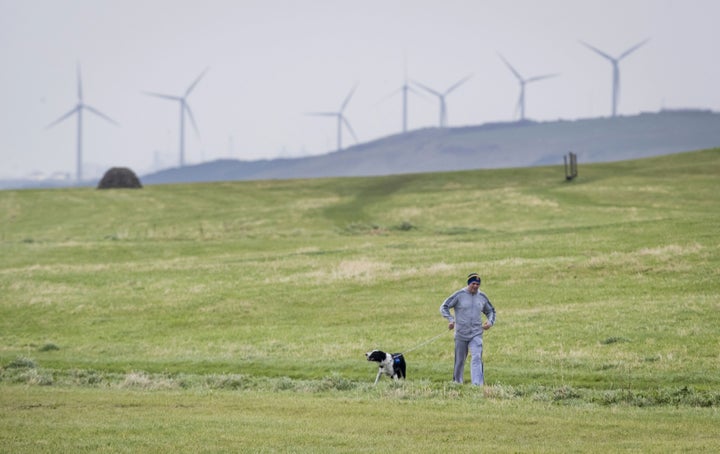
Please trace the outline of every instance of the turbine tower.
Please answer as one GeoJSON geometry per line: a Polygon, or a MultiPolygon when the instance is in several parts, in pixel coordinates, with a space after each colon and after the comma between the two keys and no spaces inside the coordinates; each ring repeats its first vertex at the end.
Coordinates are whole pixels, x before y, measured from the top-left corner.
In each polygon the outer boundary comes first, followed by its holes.
{"type": "Polygon", "coordinates": [[[612,104],[612,117],[615,117],[617,113],[617,107],[619,99],[620,83],[620,78],[619,65],[620,61],[629,55],[647,42],[649,38],[631,47],[615,58],[600,50],[582,41],[581,43],[599,55],[610,61],[613,68],[613,81],[612,104]]]}
{"type": "Polygon", "coordinates": [[[525,88],[526,84],[549,78],[557,76],[557,74],[550,74],[532,77],[525,79],[520,74],[502,55],[498,54],[498,55],[503,61],[518,80],[520,84],[520,93],[518,101],[517,108],[520,112],[520,121],[525,120],[525,88]]]}
{"type": "Polygon", "coordinates": [[[306,115],[317,116],[329,116],[337,118],[337,151],[342,151],[342,133],[343,125],[345,125],[357,143],[357,138],[349,122],[343,113],[351,98],[357,88],[358,84],[356,84],[349,93],[342,104],[339,111],[335,112],[315,112],[309,113],[306,115]]]}
{"type": "Polygon", "coordinates": [[[383,100],[387,99],[395,95],[400,92],[402,93],[402,132],[406,133],[408,129],[408,100],[409,96],[408,93],[413,93],[418,95],[422,94],[418,91],[408,83],[407,72],[406,72],[404,82],[402,86],[386,96],[383,100]]]}
{"type": "Polygon", "coordinates": [[[406,133],[408,128],[408,93],[412,93],[419,94],[419,92],[409,85],[408,81],[407,70],[407,59],[405,59],[404,70],[404,82],[401,88],[398,90],[402,92],[402,101],[403,113],[402,119],[403,133],[406,133]]]}
{"type": "Polygon", "coordinates": [[[402,118],[403,133],[407,133],[407,119],[408,97],[408,92],[415,91],[408,85],[407,54],[404,57],[404,74],[403,85],[400,89],[403,95],[402,98],[403,115],[402,118]]]}
{"type": "Polygon", "coordinates": [[[448,89],[441,93],[429,87],[418,82],[413,82],[418,86],[431,94],[437,96],[439,100],[440,105],[439,118],[439,127],[443,128],[447,126],[447,108],[445,98],[449,94],[473,76],[469,75],[450,86],[448,89]]]}
{"type": "Polygon", "coordinates": [[[190,94],[198,83],[210,68],[206,68],[186,90],[183,96],[170,95],[152,92],[144,92],[148,95],[179,102],[180,106],[179,147],[179,163],[180,167],[184,167],[185,163],[185,149],[184,145],[185,141],[185,135],[184,131],[185,127],[185,114],[186,112],[196,133],[199,137],[199,132],[187,99],[190,94]]]}
{"type": "Polygon", "coordinates": [[[407,73],[406,71],[403,86],[401,87],[402,93],[402,105],[403,109],[402,124],[403,130],[402,128],[403,133],[407,133],[407,119],[408,97],[408,92],[413,91],[413,89],[409,86],[407,77],[407,73]]]}
{"type": "Polygon", "coordinates": [[[114,120],[96,109],[88,105],[83,102],[81,75],[79,62],[77,65],[77,84],[78,102],[74,108],[47,126],[46,129],[48,129],[63,121],[72,115],[77,114],[77,140],[76,175],[76,180],[79,184],[82,180],[83,160],[83,149],[82,138],[83,110],[87,110],[113,124],[118,125],[114,120]]]}

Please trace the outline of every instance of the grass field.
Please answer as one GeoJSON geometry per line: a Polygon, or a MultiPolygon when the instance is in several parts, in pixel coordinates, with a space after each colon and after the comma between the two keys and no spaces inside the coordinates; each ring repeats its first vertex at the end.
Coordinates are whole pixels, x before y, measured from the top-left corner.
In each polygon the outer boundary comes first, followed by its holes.
{"type": "Polygon", "coordinates": [[[720,450],[720,188],[720,149],[641,160],[580,166],[579,179],[565,183],[560,166],[360,178],[215,183],[104,191],[87,188],[0,192],[0,452],[437,452],[443,451],[555,452],[715,452],[720,450]],[[485,335],[486,388],[451,385],[453,339],[438,311],[440,303],[475,270],[498,312],[497,325],[485,335]],[[376,370],[363,357],[372,348],[407,352],[408,381],[372,386],[376,370]]]}

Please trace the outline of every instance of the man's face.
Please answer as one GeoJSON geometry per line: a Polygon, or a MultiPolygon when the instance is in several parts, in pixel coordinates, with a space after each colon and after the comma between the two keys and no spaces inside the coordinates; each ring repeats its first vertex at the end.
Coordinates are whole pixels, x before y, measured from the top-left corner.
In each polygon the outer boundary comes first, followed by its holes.
{"type": "Polygon", "coordinates": [[[473,283],[468,284],[468,291],[472,294],[476,294],[478,291],[480,284],[476,282],[471,282],[473,283]]]}

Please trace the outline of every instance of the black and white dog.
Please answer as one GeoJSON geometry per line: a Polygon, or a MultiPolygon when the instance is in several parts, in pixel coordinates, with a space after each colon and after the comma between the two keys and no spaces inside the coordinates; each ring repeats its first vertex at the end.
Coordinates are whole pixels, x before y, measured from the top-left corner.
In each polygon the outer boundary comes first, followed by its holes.
{"type": "Polygon", "coordinates": [[[383,374],[396,380],[406,378],[406,363],[402,353],[395,353],[391,354],[378,350],[374,350],[366,353],[367,360],[373,362],[377,362],[379,368],[377,376],[375,380],[375,385],[383,374]]]}

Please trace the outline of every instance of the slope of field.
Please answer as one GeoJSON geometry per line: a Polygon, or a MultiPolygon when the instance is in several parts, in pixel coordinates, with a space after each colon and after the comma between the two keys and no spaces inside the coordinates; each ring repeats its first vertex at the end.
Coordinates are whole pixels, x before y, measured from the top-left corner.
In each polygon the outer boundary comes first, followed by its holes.
{"type": "MultiPolygon", "coordinates": [[[[462,284],[462,277],[474,269],[484,275],[484,288],[498,304],[500,325],[490,336],[488,359],[496,381],[519,384],[530,374],[536,382],[556,383],[558,366],[562,366],[565,381],[604,386],[637,377],[644,387],[669,382],[707,386],[720,384],[706,362],[704,335],[714,332],[717,312],[700,310],[707,304],[716,309],[717,272],[718,154],[717,150],[626,163],[585,166],[579,179],[568,184],[557,167],[381,177],[153,187],[135,191],[62,190],[2,192],[2,329],[5,361],[27,353],[56,368],[87,367],[115,370],[134,368],[176,371],[252,371],[309,378],[341,370],[351,378],[365,377],[368,366],[358,361],[364,348],[379,346],[401,350],[437,333],[444,325],[436,310],[445,295],[462,284]],[[336,356],[335,365],[319,363],[311,358],[318,347],[323,355],[336,356]],[[50,342],[59,345],[59,351],[37,352],[32,348],[50,342]],[[689,317],[692,323],[677,323],[676,317],[689,317]],[[630,357],[619,362],[620,352],[630,357]]],[[[414,367],[430,380],[446,379],[447,339],[414,354],[414,367]]]]}
{"type": "Polygon", "coordinates": [[[403,452],[440,449],[451,440],[436,425],[458,415],[468,424],[455,446],[466,451],[480,443],[502,452],[718,450],[720,438],[710,429],[719,422],[720,280],[720,149],[630,161],[581,165],[579,179],[566,183],[561,166],[370,177],[150,186],[139,190],[98,191],[89,188],[0,191],[0,441],[13,452],[179,450],[236,451],[239,442],[253,451],[360,452],[391,445],[399,433],[405,434],[403,452]],[[473,270],[483,275],[483,287],[498,310],[497,325],[485,335],[486,389],[451,386],[452,339],[438,306],[473,270]],[[395,385],[385,380],[373,389],[374,368],[363,355],[372,348],[407,352],[409,381],[395,385]]]}

